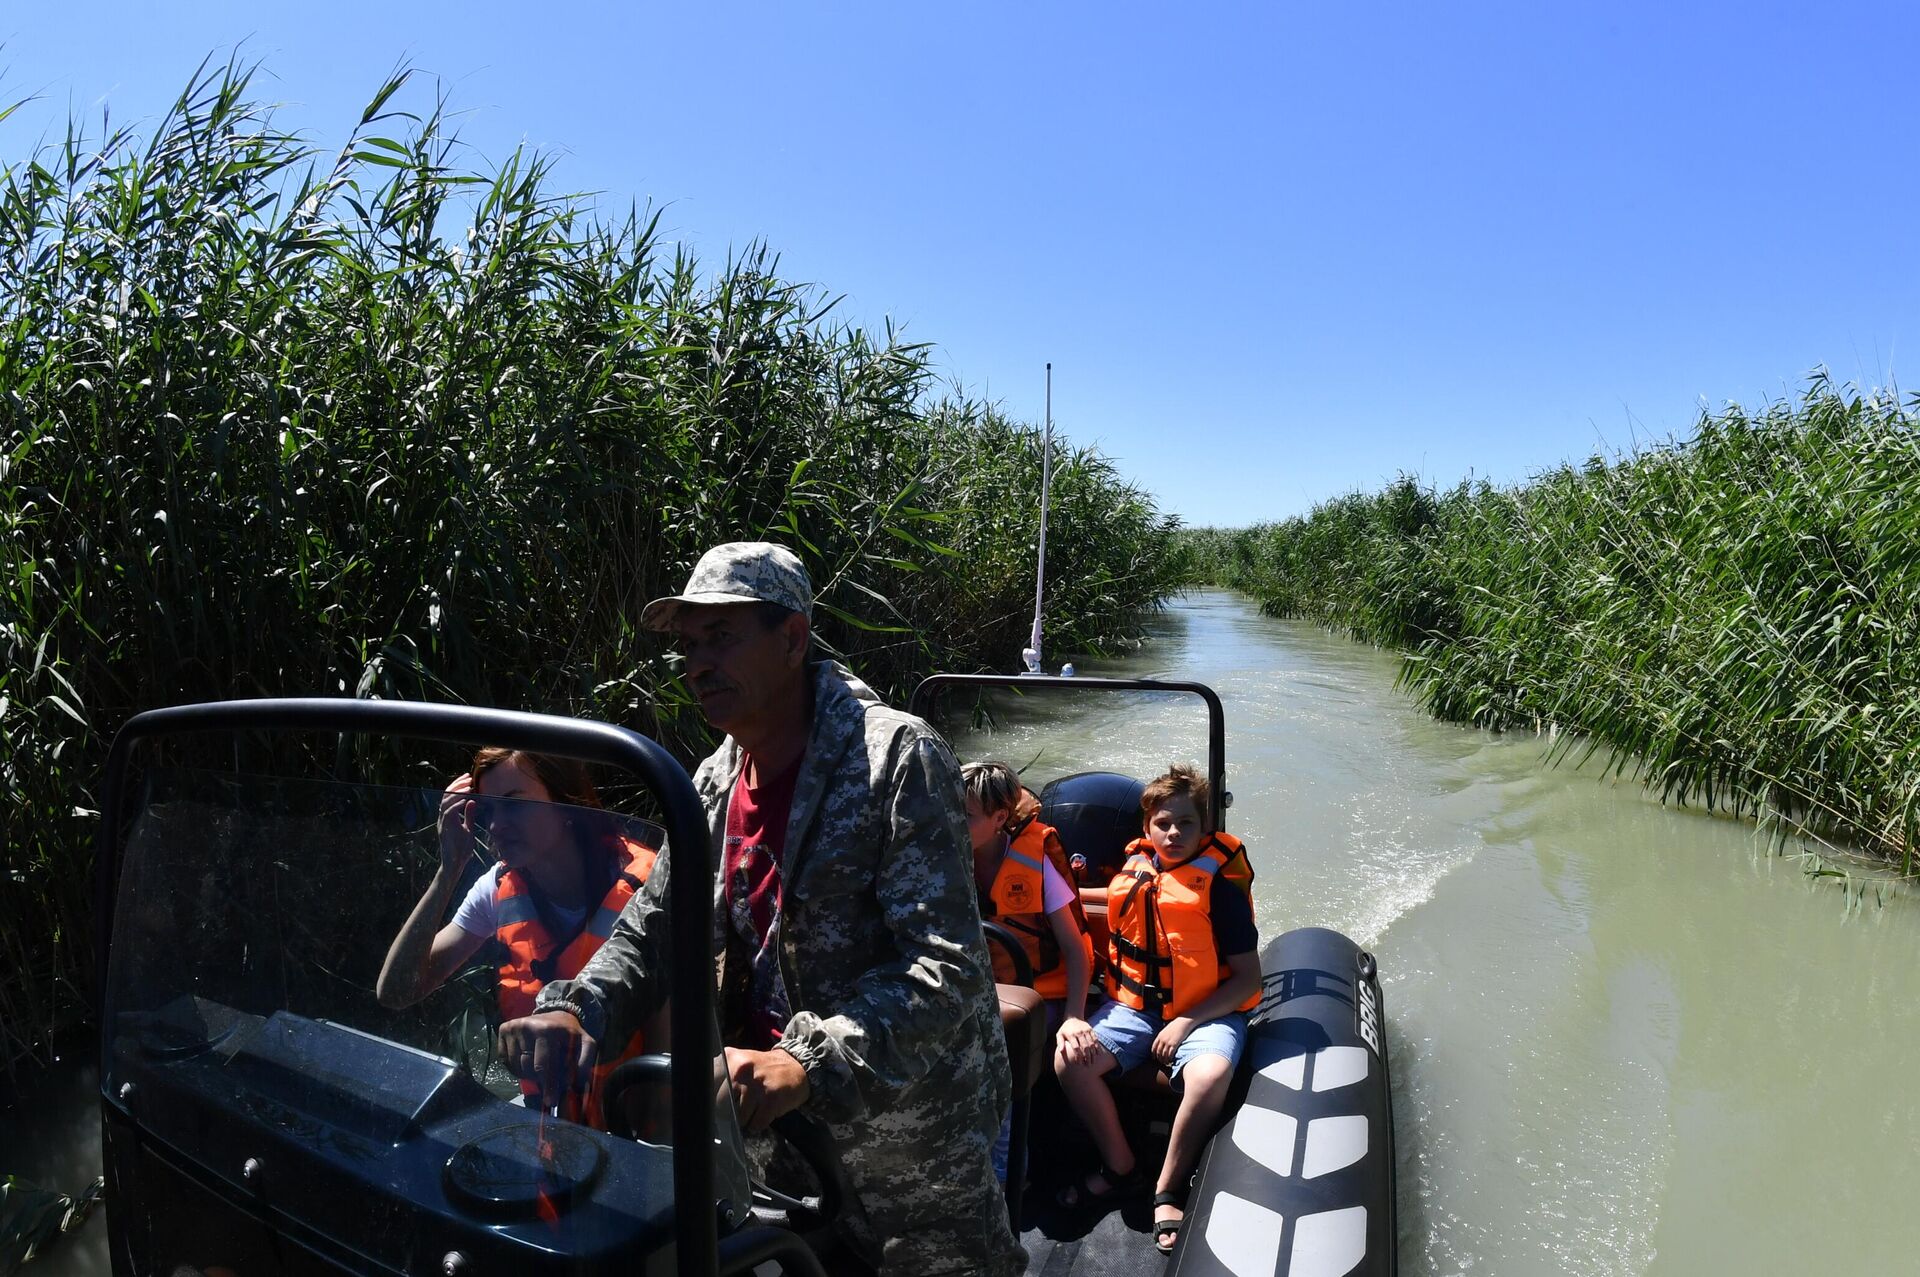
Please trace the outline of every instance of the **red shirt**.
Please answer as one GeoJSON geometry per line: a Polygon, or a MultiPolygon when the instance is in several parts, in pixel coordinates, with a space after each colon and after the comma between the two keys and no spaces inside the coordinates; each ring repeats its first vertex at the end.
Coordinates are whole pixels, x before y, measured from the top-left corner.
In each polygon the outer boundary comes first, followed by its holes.
{"type": "Polygon", "coordinates": [[[758,776],[759,785],[748,785],[748,775],[756,771],[749,758],[743,766],[729,799],[725,831],[723,904],[732,933],[751,960],[745,1024],[727,1039],[747,1049],[769,1049],[778,1041],[791,1014],[778,962],[778,932],[782,901],[781,863],[801,759],[797,759],[777,776],[758,776]]]}

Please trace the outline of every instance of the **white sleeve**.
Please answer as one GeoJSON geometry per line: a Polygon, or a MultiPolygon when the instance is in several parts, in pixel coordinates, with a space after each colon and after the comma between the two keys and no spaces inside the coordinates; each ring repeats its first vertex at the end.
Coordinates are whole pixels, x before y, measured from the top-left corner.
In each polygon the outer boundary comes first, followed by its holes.
{"type": "Polygon", "coordinates": [[[1042,861],[1043,877],[1043,909],[1046,914],[1051,914],[1062,908],[1068,907],[1075,899],[1076,893],[1057,870],[1050,857],[1042,861]]]}
{"type": "Polygon", "coordinates": [[[476,880],[455,911],[453,923],[469,934],[474,935],[492,936],[497,930],[496,894],[502,865],[496,863],[493,868],[476,880]]]}

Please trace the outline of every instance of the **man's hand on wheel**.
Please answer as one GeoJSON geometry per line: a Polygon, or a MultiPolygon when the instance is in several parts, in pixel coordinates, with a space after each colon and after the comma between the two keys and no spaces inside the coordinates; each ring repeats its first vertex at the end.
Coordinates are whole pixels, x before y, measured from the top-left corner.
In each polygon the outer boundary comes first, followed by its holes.
{"type": "Polygon", "coordinates": [[[748,1131],[763,1131],[781,1116],[800,1107],[810,1095],[810,1083],[802,1065],[791,1053],[780,1049],[757,1051],[729,1047],[724,1051],[739,1123],[748,1131]]]}

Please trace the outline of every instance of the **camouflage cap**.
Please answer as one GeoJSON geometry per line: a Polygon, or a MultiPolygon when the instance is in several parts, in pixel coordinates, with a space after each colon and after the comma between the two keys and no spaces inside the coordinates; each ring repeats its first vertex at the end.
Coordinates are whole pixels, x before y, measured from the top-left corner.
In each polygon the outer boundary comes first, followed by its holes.
{"type": "Polygon", "coordinates": [[[671,629],[681,608],[689,604],[721,604],[770,602],[810,617],[813,590],[801,560],[788,548],[771,542],[733,542],[715,546],[699,558],[682,594],[655,599],[644,608],[639,619],[643,628],[662,631],[671,629]]]}

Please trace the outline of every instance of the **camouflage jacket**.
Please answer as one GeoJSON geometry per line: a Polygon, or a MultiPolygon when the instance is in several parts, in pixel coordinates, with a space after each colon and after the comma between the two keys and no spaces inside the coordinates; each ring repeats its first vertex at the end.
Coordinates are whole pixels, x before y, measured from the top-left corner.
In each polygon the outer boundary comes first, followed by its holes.
{"type": "MultiPolygon", "coordinates": [[[[804,1110],[832,1124],[858,1123],[891,1110],[924,1084],[919,1102],[948,1110],[960,1094],[978,1122],[994,1128],[1009,1104],[1010,1086],[993,982],[979,919],[957,765],[949,749],[923,721],[886,706],[843,666],[815,664],[814,719],[796,783],[781,870],[783,898],[778,953],[792,1015],[780,1044],[804,1065],[812,1091],[804,1110]]],[[[664,999],[667,934],[665,857],[622,915],[607,942],[575,980],[550,983],[537,1000],[543,1008],[566,997],[586,1005],[595,1036],[621,1041],[664,999]]],[[[743,955],[731,954],[719,875],[728,801],[742,765],[742,752],[728,737],[692,778],[708,815],[716,894],[714,938],[723,1024],[746,975],[743,955]]]]}

